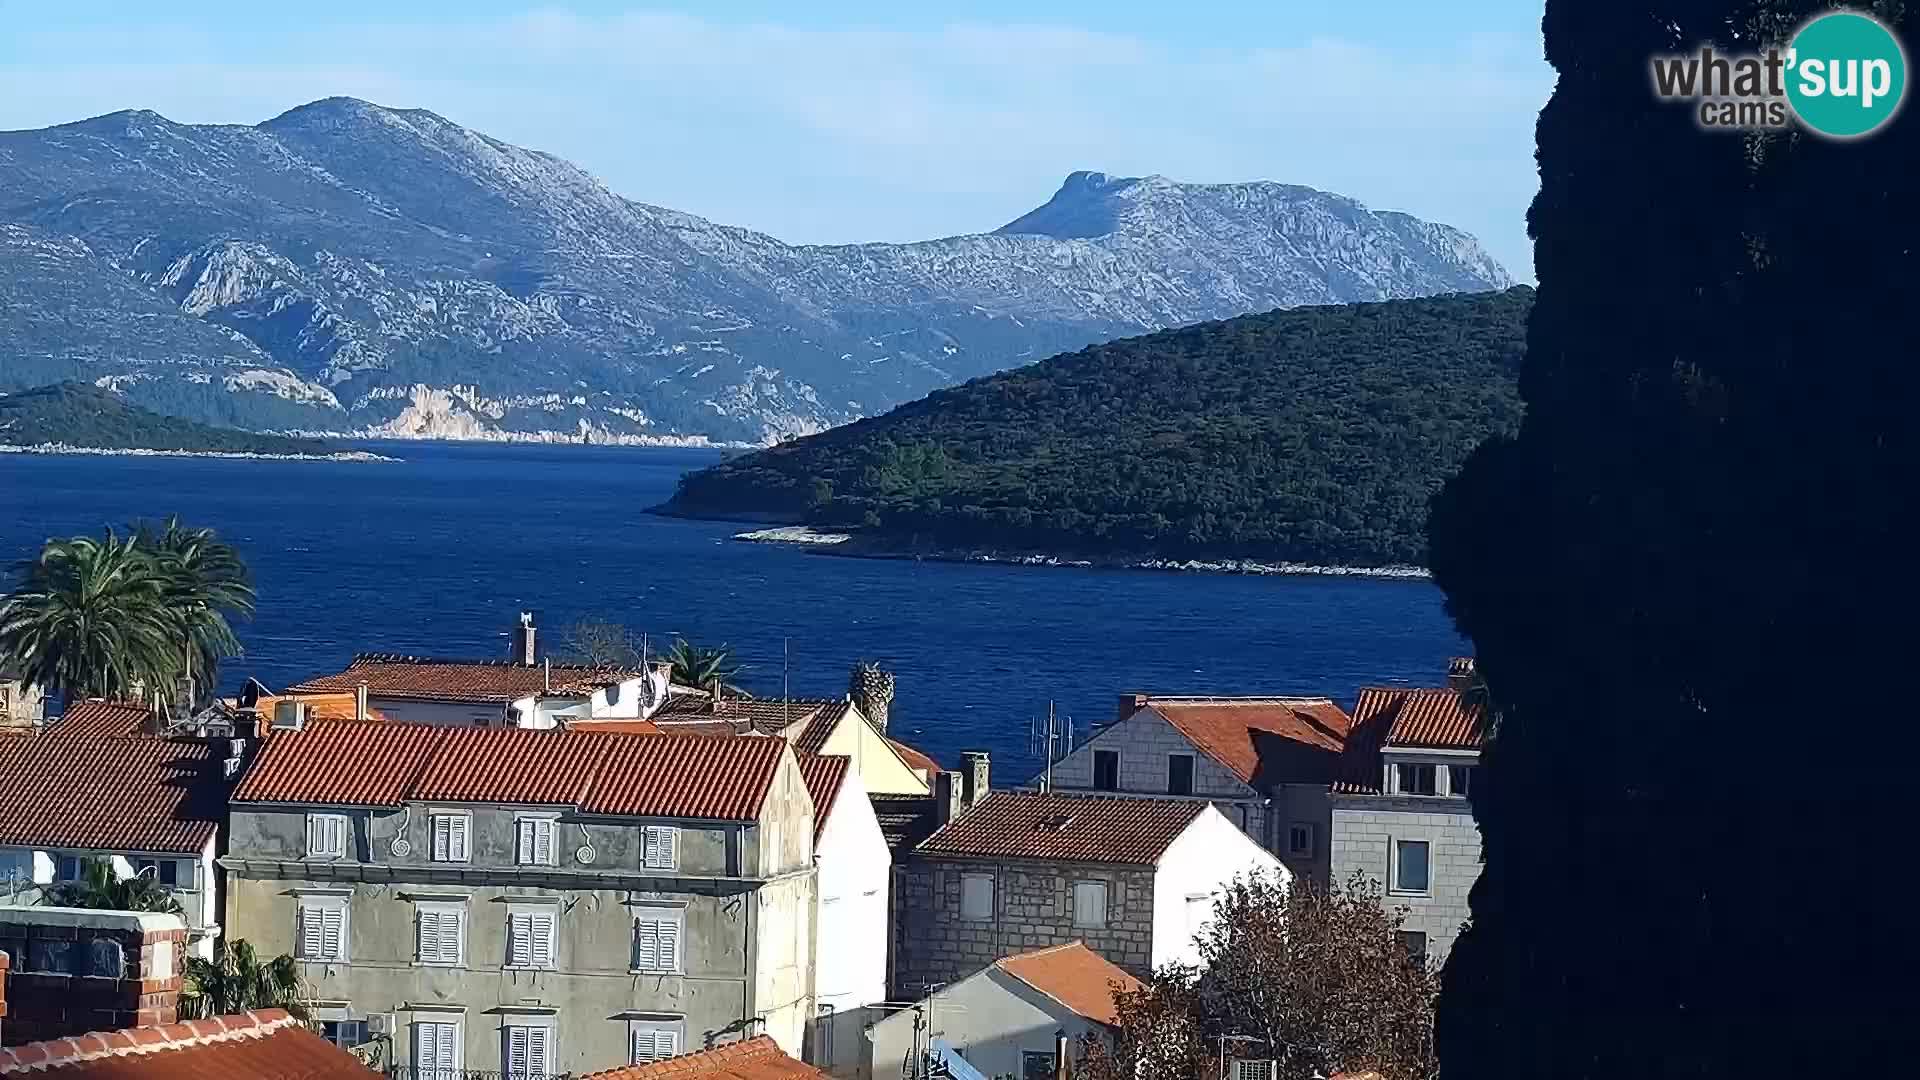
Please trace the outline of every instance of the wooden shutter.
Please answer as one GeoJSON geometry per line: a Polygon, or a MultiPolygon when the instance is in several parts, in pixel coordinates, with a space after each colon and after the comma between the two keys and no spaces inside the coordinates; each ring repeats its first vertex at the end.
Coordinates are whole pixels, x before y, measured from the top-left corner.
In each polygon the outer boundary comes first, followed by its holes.
{"type": "Polygon", "coordinates": [[[645,848],[645,863],[650,868],[670,869],[677,866],[677,829],[670,827],[650,827],[646,829],[645,848]]]}
{"type": "Polygon", "coordinates": [[[528,918],[530,964],[544,968],[554,966],[557,923],[556,913],[543,912],[530,914],[528,918]]]}
{"type": "Polygon", "coordinates": [[[324,819],[318,815],[309,814],[307,818],[307,852],[311,855],[321,854],[323,850],[322,829],[324,819]]]}
{"type": "Polygon", "coordinates": [[[314,959],[323,957],[322,949],[323,943],[322,912],[318,907],[303,905],[299,909],[299,953],[303,958],[314,959]]]}
{"type": "Polygon", "coordinates": [[[663,1058],[678,1055],[678,1034],[676,1030],[668,1029],[662,1029],[654,1032],[654,1046],[657,1056],[663,1058]]]}
{"type": "Polygon", "coordinates": [[[450,860],[455,861],[468,861],[468,836],[470,819],[464,815],[456,815],[450,818],[450,860]]]}
{"type": "Polygon", "coordinates": [[[659,941],[659,962],[662,971],[679,971],[681,966],[680,947],[681,943],[680,924],[672,920],[661,920],[656,924],[659,941]]]}
{"type": "Polygon", "coordinates": [[[342,906],[320,909],[320,931],[321,955],[328,960],[338,960],[345,959],[344,939],[344,928],[346,912],[342,906]]]}
{"type": "Polygon", "coordinates": [[[659,938],[657,930],[659,924],[655,921],[646,919],[635,919],[633,967],[639,970],[657,970],[659,966],[659,938]]]}
{"type": "Polygon", "coordinates": [[[518,860],[523,864],[536,863],[536,830],[537,822],[533,819],[522,819],[518,823],[518,860]]]}
{"type": "Polygon", "coordinates": [[[515,966],[528,966],[532,963],[531,954],[531,936],[530,925],[532,917],[529,913],[511,913],[509,919],[510,948],[509,963],[515,966]]]}
{"type": "Polygon", "coordinates": [[[445,816],[435,816],[432,820],[432,847],[431,858],[436,861],[448,861],[451,857],[451,819],[445,816]]]}
{"type": "Polygon", "coordinates": [[[552,1029],[545,1027],[522,1028],[526,1035],[526,1068],[528,1076],[535,1078],[545,1078],[549,1071],[550,1049],[552,1029]]]}
{"type": "Polygon", "coordinates": [[[506,1068],[513,1080],[519,1080],[529,1074],[530,1038],[533,1030],[522,1026],[507,1027],[506,1068]]]}
{"type": "Polygon", "coordinates": [[[439,962],[441,948],[440,939],[440,918],[438,912],[423,911],[418,914],[418,927],[417,960],[424,963],[439,962]]]}

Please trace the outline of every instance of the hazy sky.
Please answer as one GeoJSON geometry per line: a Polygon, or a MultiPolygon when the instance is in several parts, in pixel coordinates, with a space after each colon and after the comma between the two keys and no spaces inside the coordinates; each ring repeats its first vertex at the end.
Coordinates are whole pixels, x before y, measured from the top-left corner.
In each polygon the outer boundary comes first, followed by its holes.
{"type": "Polygon", "coordinates": [[[1553,80],[1539,53],[1539,0],[1251,0],[1229,3],[930,4],[906,2],[714,3],[673,8],[601,3],[396,2],[88,4],[0,0],[0,129],[39,127],[126,108],[150,108],[181,122],[254,123],[321,96],[352,95],[390,106],[426,108],[493,136],[575,160],[624,195],[802,242],[897,241],[993,229],[1045,200],[1073,169],[1211,182],[1269,179],[1314,186],[1471,230],[1522,280],[1532,277],[1523,215],[1537,185],[1531,128],[1553,80]]]}

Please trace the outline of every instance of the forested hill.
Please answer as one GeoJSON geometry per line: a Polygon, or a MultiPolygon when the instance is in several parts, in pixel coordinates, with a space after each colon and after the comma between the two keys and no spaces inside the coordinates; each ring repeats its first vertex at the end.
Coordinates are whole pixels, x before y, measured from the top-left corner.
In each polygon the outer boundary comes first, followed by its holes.
{"type": "Polygon", "coordinates": [[[55,445],[110,450],[152,449],[174,451],[271,454],[327,454],[335,448],[320,440],[287,438],[225,429],[159,414],[126,403],[111,392],[86,384],[63,383],[0,395],[0,444],[18,446],[55,445]]]}
{"type": "Polygon", "coordinates": [[[857,527],[870,543],[902,549],[1273,560],[1363,566],[1422,564],[1428,498],[1486,436],[1516,428],[1521,414],[1517,378],[1533,291],[1519,286],[1500,292],[1286,310],[1225,320],[1103,344],[939,392],[879,416],[722,463],[685,477],[663,512],[857,527]]]}

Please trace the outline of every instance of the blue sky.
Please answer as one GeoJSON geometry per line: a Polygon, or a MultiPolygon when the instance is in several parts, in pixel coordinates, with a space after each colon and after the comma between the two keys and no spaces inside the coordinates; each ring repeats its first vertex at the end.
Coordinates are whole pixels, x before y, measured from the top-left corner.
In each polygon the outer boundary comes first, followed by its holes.
{"type": "Polygon", "coordinates": [[[1471,230],[1521,279],[1532,278],[1523,214],[1536,188],[1531,127],[1553,81],[1539,53],[1539,0],[1171,3],[734,3],[640,7],[615,3],[404,2],[88,4],[9,0],[0,9],[0,129],[39,127],[126,108],[150,108],[181,122],[254,123],[315,98],[341,94],[431,111],[503,139],[577,161],[624,195],[802,242],[896,241],[992,229],[1042,202],[1073,169],[1211,182],[1269,179],[1318,187],[1471,230]]]}

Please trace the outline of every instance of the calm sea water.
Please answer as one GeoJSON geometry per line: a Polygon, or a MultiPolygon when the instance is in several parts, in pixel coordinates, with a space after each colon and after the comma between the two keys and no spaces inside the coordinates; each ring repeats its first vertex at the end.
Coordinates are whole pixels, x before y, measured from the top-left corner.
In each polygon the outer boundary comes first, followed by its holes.
{"type": "Polygon", "coordinates": [[[618,620],[661,641],[677,634],[704,644],[728,644],[749,666],[742,682],[759,694],[780,694],[784,641],[794,695],[839,696],[853,661],[874,658],[899,674],[892,732],[948,762],[962,749],[990,749],[998,776],[1022,781],[1039,767],[1028,741],[1029,721],[1053,700],[1080,732],[1111,717],[1118,692],[1330,695],[1348,706],[1360,684],[1438,680],[1447,657],[1463,649],[1433,585],[1417,581],[1262,577],[853,559],[729,540],[739,526],[658,518],[642,512],[668,496],[680,474],[716,460],[714,452],[651,449],[410,443],[376,448],[407,460],[400,464],[0,455],[0,557],[9,565],[35,551],[43,539],[171,513],[216,528],[238,546],[256,574],[261,611],[239,628],[247,653],[224,669],[229,685],[252,673],[272,688],[342,667],[357,650],[504,658],[507,632],[520,609],[538,610],[550,646],[563,626],[586,616],[618,620]]]}

